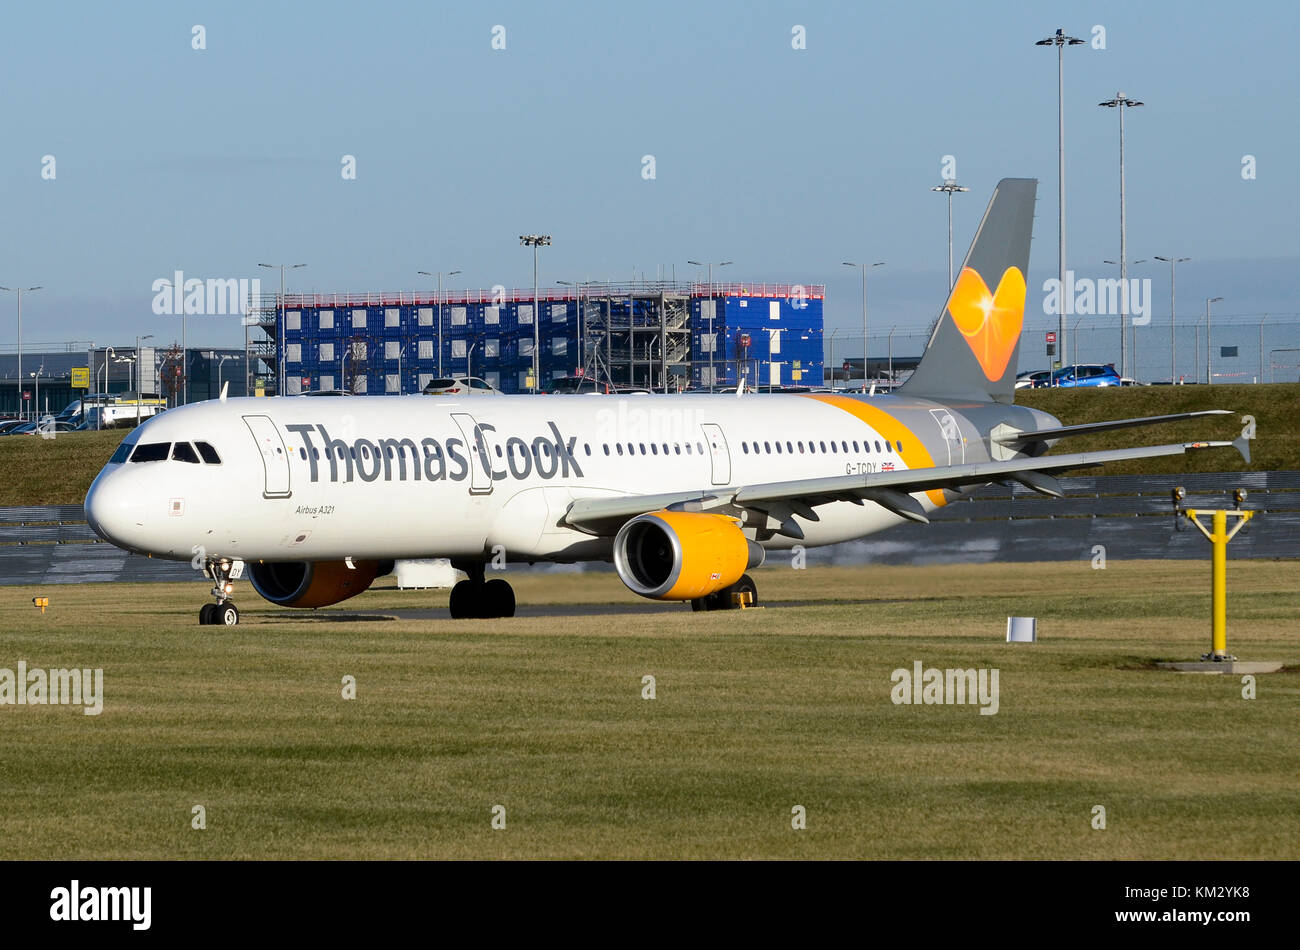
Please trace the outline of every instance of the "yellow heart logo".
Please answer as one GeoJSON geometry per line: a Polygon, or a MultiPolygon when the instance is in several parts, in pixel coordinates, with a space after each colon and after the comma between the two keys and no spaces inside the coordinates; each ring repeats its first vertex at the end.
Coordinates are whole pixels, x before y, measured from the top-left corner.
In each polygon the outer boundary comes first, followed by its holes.
{"type": "Polygon", "coordinates": [[[982,277],[973,268],[963,267],[948,302],[948,310],[989,381],[1002,379],[1022,329],[1026,284],[1022,273],[1015,266],[1007,268],[1001,277],[996,292],[991,292],[982,277]]]}

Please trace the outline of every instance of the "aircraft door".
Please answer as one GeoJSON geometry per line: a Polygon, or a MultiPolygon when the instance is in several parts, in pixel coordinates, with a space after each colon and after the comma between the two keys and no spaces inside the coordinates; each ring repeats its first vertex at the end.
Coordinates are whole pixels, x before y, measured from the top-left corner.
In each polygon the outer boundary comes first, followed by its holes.
{"type": "Polygon", "coordinates": [[[725,438],[718,424],[701,424],[711,461],[712,485],[726,485],[730,483],[731,477],[731,470],[729,452],[725,438]]]}
{"type": "Polygon", "coordinates": [[[264,498],[286,498],[291,496],[290,483],[290,465],[287,451],[279,431],[271,419],[264,415],[250,415],[242,417],[250,431],[261,455],[264,469],[264,498]]]}
{"type": "Polygon", "coordinates": [[[491,493],[493,489],[492,470],[492,443],[487,432],[467,413],[452,413],[452,417],[461,433],[466,447],[470,469],[470,493],[475,495],[491,493]]]}
{"type": "Polygon", "coordinates": [[[945,409],[931,409],[931,413],[939,427],[940,434],[947,448],[948,458],[945,464],[950,465],[964,464],[965,458],[965,443],[957,420],[951,412],[945,409]]]}

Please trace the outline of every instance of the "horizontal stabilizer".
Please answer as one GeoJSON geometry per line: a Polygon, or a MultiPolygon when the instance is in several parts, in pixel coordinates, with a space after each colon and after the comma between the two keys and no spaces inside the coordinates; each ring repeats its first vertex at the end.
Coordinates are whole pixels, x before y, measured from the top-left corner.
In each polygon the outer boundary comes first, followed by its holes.
{"type": "Polygon", "coordinates": [[[1073,436],[1089,434],[1141,426],[1165,423],[1206,416],[1225,415],[1233,415],[1232,411],[1217,409],[1146,417],[1081,424],[1048,429],[1028,430],[1002,434],[994,437],[993,441],[1006,445],[1020,445],[1028,442],[1047,441],[1073,436]]]}

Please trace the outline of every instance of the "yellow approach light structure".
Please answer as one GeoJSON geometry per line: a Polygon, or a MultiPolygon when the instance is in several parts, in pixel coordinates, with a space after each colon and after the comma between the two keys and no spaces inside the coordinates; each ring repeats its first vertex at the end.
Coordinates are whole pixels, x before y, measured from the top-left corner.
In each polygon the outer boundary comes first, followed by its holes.
{"type": "MultiPolygon", "coordinates": [[[[1235,510],[1217,509],[1211,510],[1181,509],[1181,513],[1212,543],[1212,644],[1210,653],[1202,655],[1202,660],[1231,661],[1237,658],[1228,654],[1226,644],[1226,565],[1227,545],[1254,515],[1254,511],[1240,509],[1246,497],[1246,490],[1238,488],[1233,493],[1235,510]],[[1200,519],[1202,515],[1209,516],[1211,527],[1207,529],[1200,519]],[[1229,531],[1227,524],[1229,516],[1239,519],[1229,531]]],[[[1182,487],[1172,490],[1176,508],[1185,496],[1185,491],[1182,487]]]]}

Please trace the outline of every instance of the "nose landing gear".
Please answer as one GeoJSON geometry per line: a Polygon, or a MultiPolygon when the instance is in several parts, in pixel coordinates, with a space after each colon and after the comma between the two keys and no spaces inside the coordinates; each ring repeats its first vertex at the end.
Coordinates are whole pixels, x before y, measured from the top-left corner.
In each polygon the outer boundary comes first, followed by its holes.
{"type": "Polygon", "coordinates": [[[482,619],[514,617],[516,604],[514,592],[508,582],[499,578],[488,581],[484,580],[484,564],[477,562],[453,562],[453,567],[468,574],[468,579],[458,582],[451,591],[449,606],[452,619],[482,619]]]}
{"type": "Polygon", "coordinates": [[[228,559],[208,558],[204,565],[204,574],[213,580],[214,584],[211,592],[217,602],[213,604],[206,604],[199,610],[199,621],[201,625],[213,625],[236,626],[239,621],[239,611],[229,597],[233,590],[232,578],[234,563],[228,559]]]}

